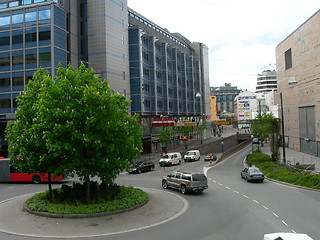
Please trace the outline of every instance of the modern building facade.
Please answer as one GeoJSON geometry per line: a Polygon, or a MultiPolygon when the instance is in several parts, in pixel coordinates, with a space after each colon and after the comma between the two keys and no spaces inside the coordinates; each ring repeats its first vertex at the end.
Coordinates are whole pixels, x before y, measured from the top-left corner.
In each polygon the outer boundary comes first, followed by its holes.
{"type": "Polygon", "coordinates": [[[234,101],[237,96],[243,91],[239,89],[236,88],[238,87],[233,86],[232,87],[230,83],[225,83],[223,86],[219,87],[210,87],[210,91],[212,96],[216,96],[217,108],[217,114],[218,118],[222,119],[227,113],[227,115],[234,114],[234,101]]]}
{"type": "Polygon", "coordinates": [[[289,147],[299,151],[313,155],[320,156],[319,152],[320,146],[320,54],[320,33],[319,29],[320,23],[320,10],[319,10],[279,44],[276,49],[276,60],[278,80],[278,92],[282,99],[282,106],[283,113],[282,117],[284,121],[284,134],[289,147]]]}
{"type": "Polygon", "coordinates": [[[169,116],[176,118],[194,116],[206,117],[209,113],[209,89],[208,50],[206,46],[201,43],[192,43],[179,34],[171,34],[132,10],[128,9],[126,0],[0,0],[0,135],[2,143],[4,138],[4,130],[8,121],[12,119],[17,107],[16,98],[23,90],[28,81],[36,70],[41,67],[46,69],[54,76],[59,62],[63,68],[70,64],[76,68],[82,63],[93,68],[102,79],[107,79],[111,88],[116,92],[123,95],[132,100],[131,112],[140,114],[143,118],[152,119],[152,117],[169,116]]]}
{"type": "Polygon", "coordinates": [[[258,74],[257,79],[256,93],[264,93],[274,91],[278,90],[277,89],[277,74],[275,70],[265,70],[260,74],[258,74]]]}

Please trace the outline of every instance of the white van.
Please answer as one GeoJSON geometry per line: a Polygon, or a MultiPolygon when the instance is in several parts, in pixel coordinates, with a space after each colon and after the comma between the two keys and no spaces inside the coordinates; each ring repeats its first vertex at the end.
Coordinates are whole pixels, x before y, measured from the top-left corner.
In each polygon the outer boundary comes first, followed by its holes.
{"type": "Polygon", "coordinates": [[[186,152],[184,156],[184,160],[185,162],[190,161],[199,161],[200,159],[200,151],[198,150],[190,150],[186,152]]]}
{"type": "Polygon", "coordinates": [[[181,162],[181,154],[179,152],[176,152],[172,153],[164,153],[161,157],[159,161],[159,165],[162,166],[170,166],[176,164],[180,164],[181,162]]]}
{"type": "Polygon", "coordinates": [[[264,240],[314,240],[307,235],[308,234],[296,233],[289,233],[279,232],[281,233],[277,233],[265,234],[264,236],[264,240]]]}

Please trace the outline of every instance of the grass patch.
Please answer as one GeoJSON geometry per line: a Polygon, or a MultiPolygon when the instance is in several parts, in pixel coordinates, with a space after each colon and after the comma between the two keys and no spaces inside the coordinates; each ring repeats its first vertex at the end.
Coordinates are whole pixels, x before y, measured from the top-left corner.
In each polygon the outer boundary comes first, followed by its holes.
{"type": "Polygon", "coordinates": [[[62,188],[54,189],[53,192],[53,201],[48,200],[49,191],[42,192],[34,195],[30,198],[26,200],[26,204],[31,211],[44,212],[58,214],[88,214],[106,212],[130,208],[139,204],[145,203],[148,199],[148,194],[140,189],[136,188],[121,186],[114,186],[106,191],[105,186],[95,188],[91,193],[92,204],[88,205],[84,204],[83,198],[85,194],[75,186],[63,186],[62,188]],[[110,192],[115,191],[113,196],[110,192]]]}
{"type": "Polygon", "coordinates": [[[261,171],[269,178],[288,183],[300,186],[316,189],[320,190],[320,175],[313,175],[297,171],[299,169],[290,169],[280,164],[271,161],[271,157],[258,151],[255,151],[247,156],[247,164],[250,166],[254,165],[260,168],[261,171]]]}

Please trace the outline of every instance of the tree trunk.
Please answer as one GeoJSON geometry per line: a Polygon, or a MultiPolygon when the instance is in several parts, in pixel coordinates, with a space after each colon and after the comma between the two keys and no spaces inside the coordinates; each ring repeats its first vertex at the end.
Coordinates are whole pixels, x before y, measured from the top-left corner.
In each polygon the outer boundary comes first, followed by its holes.
{"type": "Polygon", "coordinates": [[[48,181],[49,195],[49,200],[51,203],[52,199],[52,186],[51,175],[52,174],[48,173],[48,181]]]}
{"type": "Polygon", "coordinates": [[[86,193],[85,200],[87,205],[90,205],[91,201],[90,200],[90,177],[88,176],[87,175],[85,179],[86,189],[86,193]]]}

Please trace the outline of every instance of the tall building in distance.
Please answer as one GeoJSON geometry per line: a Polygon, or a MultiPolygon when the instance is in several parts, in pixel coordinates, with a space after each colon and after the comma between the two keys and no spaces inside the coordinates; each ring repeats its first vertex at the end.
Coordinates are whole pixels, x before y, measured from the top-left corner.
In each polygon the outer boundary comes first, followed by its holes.
{"type": "Polygon", "coordinates": [[[130,112],[140,114],[142,123],[149,123],[148,127],[142,129],[148,133],[151,142],[152,128],[152,118],[167,117],[178,120],[183,117],[196,119],[210,118],[210,101],[209,82],[208,49],[204,44],[191,42],[178,33],[172,33],[147,19],[133,10],[127,8],[127,0],[0,0],[0,139],[3,144],[4,131],[8,121],[12,120],[17,107],[16,97],[20,95],[36,70],[41,67],[48,70],[54,76],[59,62],[64,68],[69,64],[76,68],[82,63],[95,70],[102,79],[107,79],[111,88],[116,92],[123,95],[132,100],[130,112]]]}
{"type": "Polygon", "coordinates": [[[230,83],[225,83],[223,86],[219,87],[210,87],[211,94],[212,96],[216,96],[217,110],[217,114],[218,118],[222,119],[225,115],[230,116],[228,115],[234,114],[234,101],[236,97],[237,96],[243,91],[239,89],[236,88],[238,87],[233,86],[232,87],[230,83]]]}
{"type": "Polygon", "coordinates": [[[257,75],[257,80],[256,93],[264,93],[274,91],[278,90],[277,89],[277,74],[275,70],[264,70],[262,73],[257,75]]]}

